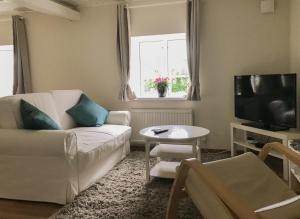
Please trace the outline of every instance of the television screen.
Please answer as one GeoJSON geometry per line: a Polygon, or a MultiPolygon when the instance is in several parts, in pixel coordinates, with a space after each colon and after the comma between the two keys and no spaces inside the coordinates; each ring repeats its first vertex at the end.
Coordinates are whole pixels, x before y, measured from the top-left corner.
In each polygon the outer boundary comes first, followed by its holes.
{"type": "Polygon", "coordinates": [[[297,78],[296,74],[277,74],[275,75],[253,75],[235,76],[235,116],[238,118],[263,123],[268,125],[272,125],[290,128],[296,128],[296,88],[297,78]]]}

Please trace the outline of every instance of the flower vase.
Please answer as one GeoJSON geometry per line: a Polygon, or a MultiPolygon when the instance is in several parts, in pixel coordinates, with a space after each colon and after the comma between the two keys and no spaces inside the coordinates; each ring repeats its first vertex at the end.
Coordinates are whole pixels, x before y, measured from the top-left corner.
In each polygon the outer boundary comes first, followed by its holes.
{"type": "Polygon", "coordinates": [[[159,89],[157,89],[158,93],[158,97],[161,98],[162,98],[166,97],[167,91],[167,87],[163,87],[159,89]]]}

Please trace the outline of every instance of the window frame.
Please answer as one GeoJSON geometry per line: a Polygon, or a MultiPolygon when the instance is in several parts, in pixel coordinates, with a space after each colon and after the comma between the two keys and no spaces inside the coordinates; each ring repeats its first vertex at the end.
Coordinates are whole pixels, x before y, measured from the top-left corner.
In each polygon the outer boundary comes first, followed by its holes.
{"type": "Polygon", "coordinates": [[[11,78],[11,83],[13,83],[9,86],[11,86],[11,92],[12,93],[6,94],[3,96],[0,95],[0,98],[7,96],[13,95],[13,91],[14,75],[14,68],[13,70],[14,66],[14,46],[12,45],[0,45],[0,52],[4,51],[8,51],[12,53],[11,56],[12,54],[12,58],[11,62],[12,60],[11,66],[12,64],[11,68],[12,66],[11,72],[12,74],[10,80],[11,78]]]}
{"type": "MultiPolygon", "coordinates": [[[[131,46],[131,56],[130,63],[132,68],[133,64],[132,61],[133,53],[137,58],[138,56],[138,64],[139,74],[133,74],[132,73],[132,69],[130,70],[131,78],[129,83],[134,91],[138,91],[137,100],[142,100],[142,101],[146,100],[153,101],[180,101],[187,100],[186,96],[187,98],[188,89],[187,89],[185,94],[181,96],[171,96],[167,95],[166,97],[162,98],[161,98],[154,96],[149,96],[143,95],[142,88],[143,90],[143,78],[141,70],[142,63],[140,45],[141,43],[152,42],[164,42],[167,49],[164,55],[162,56],[166,56],[165,58],[166,62],[165,66],[167,70],[166,70],[171,81],[173,77],[174,78],[169,71],[170,67],[168,64],[169,60],[169,52],[168,48],[169,44],[169,41],[183,40],[186,41],[186,33],[175,33],[173,34],[150,35],[142,36],[133,36],[130,38],[131,46]],[[134,85],[134,81],[139,83],[139,85],[138,86],[134,85]],[[138,79],[133,79],[133,76],[137,76],[138,75],[138,79]],[[139,51],[134,51],[132,50],[137,49],[138,47],[139,51]]],[[[187,72],[187,77],[189,81],[188,65],[186,68],[187,72]]],[[[170,91],[170,89],[169,88],[168,95],[170,91]]],[[[172,83],[172,81],[169,82],[172,83]]]]}

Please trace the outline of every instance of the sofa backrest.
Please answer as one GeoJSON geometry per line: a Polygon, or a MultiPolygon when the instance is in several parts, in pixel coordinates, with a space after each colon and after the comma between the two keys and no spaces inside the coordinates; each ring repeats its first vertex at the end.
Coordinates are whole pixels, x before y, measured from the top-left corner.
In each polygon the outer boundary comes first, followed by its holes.
{"type": "Polygon", "coordinates": [[[72,107],[76,104],[77,104],[79,100],[82,93],[82,91],[80,90],[54,90],[49,92],[53,95],[52,96],[57,110],[58,116],[60,120],[62,129],[68,129],[75,128],[76,126],[75,122],[73,120],[66,112],[66,110],[70,109],[72,107]]]}
{"type": "Polygon", "coordinates": [[[5,129],[14,129],[23,128],[23,124],[20,112],[20,100],[23,99],[28,102],[35,106],[39,109],[45,113],[50,117],[61,127],[62,127],[58,114],[52,95],[49,93],[34,93],[30,94],[24,94],[5,97],[0,99],[0,128],[5,129]]]}

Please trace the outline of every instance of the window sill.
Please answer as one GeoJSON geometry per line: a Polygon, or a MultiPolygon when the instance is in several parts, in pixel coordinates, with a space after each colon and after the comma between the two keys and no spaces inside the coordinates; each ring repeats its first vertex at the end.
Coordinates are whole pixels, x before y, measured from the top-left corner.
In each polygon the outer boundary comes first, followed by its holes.
{"type": "Polygon", "coordinates": [[[153,98],[141,97],[139,98],[138,98],[134,101],[187,101],[187,99],[182,97],[183,98],[177,97],[173,97],[157,98],[153,98]]]}

